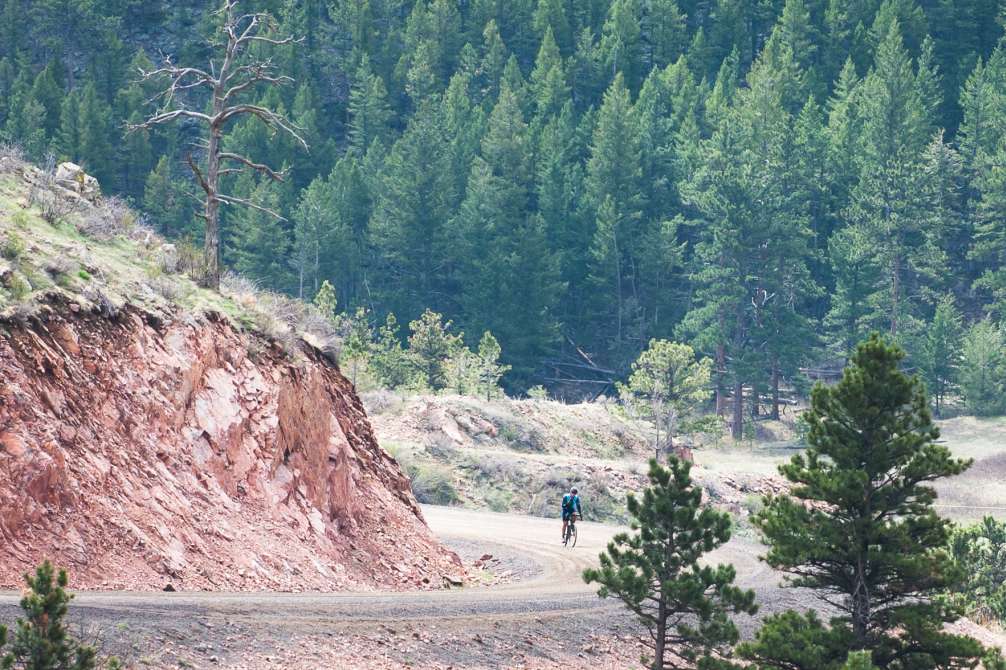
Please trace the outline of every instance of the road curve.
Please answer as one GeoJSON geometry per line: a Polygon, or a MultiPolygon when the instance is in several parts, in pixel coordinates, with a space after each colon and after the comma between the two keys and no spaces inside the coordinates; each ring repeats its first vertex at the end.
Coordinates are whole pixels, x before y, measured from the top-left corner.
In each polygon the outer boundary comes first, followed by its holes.
{"type": "MultiPolygon", "coordinates": [[[[471,546],[486,541],[489,554],[498,545],[535,562],[540,568],[534,576],[508,585],[414,592],[283,593],[271,592],[77,592],[73,608],[95,618],[107,620],[146,618],[157,619],[190,616],[284,626],[339,625],[372,625],[376,622],[441,619],[525,617],[529,615],[617,607],[616,602],[599,600],[595,588],[582,582],[582,569],[596,564],[598,554],[620,528],[606,524],[579,522],[579,540],[575,549],[564,548],[559,541],[560,522],[556,520],[453,508],[424,506],[427,523],[444,541],[458,540],[471,546]]],[[[757,560],[758,547],[748,540],[736,539],[710,556],[713,562],[732,562],[738,569],[738,585],[756,589],[760,601],[774,601],[768,609],[796,605],[799,595],[778,588],[778,576],[757,560]]],[[[17,605],[20,596],[12,592],[0,594],[0,609],[9,610],[17,605]]]]}
{"type": "MultiPolygon", "coordinates": [[[[534,561],[540,568],[534,576],[508,585],[420,592],[279,593],[271,592],[78,592],[74,601],[75,609],[114,616],[112,612],[126,615],[155,617],[184,612],[238,619],[260,620],[266,618],[285,624],[375,622],[373,621],[518,615],[613,606],[596,598],[592,588],[582,581],[583,568],[596,563],[598,553],[618,529],[614,526],[580,521],[578,545],[573,549],[566,549],[559,543],[560,527],[558,520],[508,515],[452,508],[427,506],[424,511],[428,524],[444,540],[460,540],[470,544],[503,545],[513,552],[534,561]]],[[[20,596],[13,593],[0,594],[0,607],[16,606],[20,596]]]]}

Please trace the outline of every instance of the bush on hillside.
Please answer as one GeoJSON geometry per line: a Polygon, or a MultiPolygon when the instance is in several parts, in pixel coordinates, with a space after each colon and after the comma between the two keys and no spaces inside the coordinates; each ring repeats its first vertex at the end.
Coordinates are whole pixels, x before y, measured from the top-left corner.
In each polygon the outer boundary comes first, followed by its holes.
{"type": "Polygon", "coordinates": [[[949,541],[949,551],[965,576],[964,580],[950,596],[952,601],[963,608],[966,615],[983,623],[992,622],[1006,622],[1006,522],[1001,522],[986,516],[980,523],[955,529],[949,541]]]}

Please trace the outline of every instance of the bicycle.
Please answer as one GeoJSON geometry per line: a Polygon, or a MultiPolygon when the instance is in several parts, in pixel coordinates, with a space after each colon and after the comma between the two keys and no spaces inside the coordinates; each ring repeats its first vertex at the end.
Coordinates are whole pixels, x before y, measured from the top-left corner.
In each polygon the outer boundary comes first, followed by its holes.
{"type": "Polygon", "coordinates": [[[575,523],[577,516],[576,514],[572,514],[567,523],[565,535],[563,539],[563,546],[571,549],[575,547],[577,539],[577,531],[575,523]]]}

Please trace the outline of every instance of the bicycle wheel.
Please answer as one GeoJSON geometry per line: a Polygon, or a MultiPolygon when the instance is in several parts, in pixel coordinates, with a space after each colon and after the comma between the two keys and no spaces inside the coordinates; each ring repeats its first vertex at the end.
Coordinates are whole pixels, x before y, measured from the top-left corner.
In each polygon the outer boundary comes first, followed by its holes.
{"type": "Polygon", "coordinates": [[[572,525],[567,533],[568,535],[567,546],[571,549],[575,547],[577,539],[577,529],[575,525],[572,525]]]}

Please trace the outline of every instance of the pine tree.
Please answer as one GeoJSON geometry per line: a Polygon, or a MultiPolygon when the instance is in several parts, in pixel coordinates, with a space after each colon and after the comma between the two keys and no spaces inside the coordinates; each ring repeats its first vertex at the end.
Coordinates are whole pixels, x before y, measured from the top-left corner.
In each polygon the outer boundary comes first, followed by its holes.
{"type": "MultiPolygon", "coordinates": [[[[925,280],[925,276],[912,273],[923,259],[931,258],[929,241],[920,225],[926,206],[919,181],[921,156],[931,136],[930,122],[925,112],[927,104],[903,42],[897,20],[893,18],[891,24],[881,32],[882,40],[878,46],[875,68],[863,83],[861,102],[864,121],[859,170],[860,178],[846,216],[864,227],[885,270],[879,290],[873,298],[877,306],[875,321],[878,328],[882,324],[891,335],[910,334],[918,328],[918,303],[912,298],[919,293],[913,289],[925,280]]],[[[926,268],[926,274],[932,276],[941,272],[942,268],[926,268]]]]}
{"type": "Polygon", "coordinates": [[[1006,317],[1006,246],[1006,180],[1006,143],[1002,140],[995,153],[987,160],[979,175],[974,181],[978,195],[974,208],[974,218],[975,226],[970,258],[979,261],[983,270],[980,277],[975,281],[975,287],[992,297],[992,308],[1001,317],[1006,317]]]}
{"type": "Polygon", "coordinates": [[[436,392],[448,387],[447,365],[458,349],[463,346],[463,333],[455,334],[450,332],[453,324],[451,321],[443,322],[441,315],[426,309],[420,318],[409,323],[410,332],[408,353],[424,385],[436,392]]]}
{"type": "Polygon", "coordinates": [[[447,295],[451,296],[449,262],[453,257],[446,224],[456,197],[452,190],[452,170],[448,162],[451,157],[444,149],[448,144],[438,113],[440,107],[428,102],[417,111],[401,138],[395,143],[383,165],[374,199],[374,210],[370,225],[377,252],[375,260],[375,292],[379,293],[383,305],[400,314],[417,314],[425,307],[440,309],[447,306],[447,295]]]}
{"type": "Polygon", "coordinates": [[[533,17],[534,30],[542,36],[544,43],[544,36],[551,33],[561,53],[567,56],[572,53],[574,44],[572,28],[566,13],[566,3],[562,0],[538,0],[533,17]]]}
{"type": "Polygon", "coordinates": [[[702,505],[702,489],[692,483],[689,463],[670,457],[668,469],[651,460],[648,476],[649,483],[640,500],[630,493],[627,502],[633,533],[618,533],[600,556],[600,568],[584,570],[584,579],[589,583],[598,583],[600,597],[618,597],[649,631],[648,642],[654,657],[643,660],[654,670],[714,667],[716,662],[730,655],[730,650],[740,637],[731,615],[755,613],[754,593],[734,587],[735,569],[730,565],[699,565],[703,556],[730,539],[730,520],[727,514],[702,505]]]}
{"type": "Polygon", "coordinates": [[[604,98],[591,144],[585,182],[585,205],[590,208],[586,215],[595,220],[595,231],[591,248],[593,263],[591,274],[600,290],[597,308],[599,318],[609,331],[609,346],[613,352],[619,352],[626,336],[627,317],[637,316],[628,311],[628,299],[632,297],[632,285],[628,277],[640,238],[640,223],[644,205],[641,184],[641,159],[639,141],[633,121],[630,94],[623,77],[619,72],[604,98]]]}
{"type": "Polygon", "coordinates": [[[58,157],[74,161],[79,160],[80,152],[80,99],[75,91],[70,91],[62,100],[60,111],[60,125],[53,142],[58,157]]]}
{"type": "Polygon", "coordinates": [[[952,295],[947,295],[938,303],[932,320],[925,332],[919,347],[918,363],[921,370],[922,377],[933,400],[936,416],[940,416],[944,405],[946,396],[955,389],[958,378],[958,371],[961,361],[961,343],[963,335],[963,318],[956,306],[952,295]]]}
{"type": "Polygon", "coordinates": [[[851,356],[858,342],[867,336],[872,327],[874,311],[873,297],[881,280],[882,272],[871,237],[862,227],[853,225],[838,232],[830,239],[829,252],[831,266],[834,270],[835,290],[825,324],[833,335],[832,340],[843,357],[851,356]]]}
{"type": "Polygon", "coordinates": [[[643,61],[640,23],[642,13],[640,0],[613,0],[603,27],[601,39],[599,47],[602,61],[611,80],[620,73],[626,87],[632,91],[637,91],[645,74],[643,61]]]}
{"type": "Polygon", "coordinates": [[[88,82],[84,88],[80,103],[79,120],[77,125],[79,136],[78,155],[82,165],[101,182],[110,182],[114,177],[114,152],[112,144],[112,112],[110,106],[101,97],[93,80],[88,82]]]}
{"type": "Polygon", "coordinates": [[[324,280],[312,301],[323,317],[332,322],[336,321],[338,316],[338,303],[336,291],[333,285],[328,280],[324,280]]]}
{"type": "Polygon", "coordinates": [[[375,140],[385,142],[389,135],[389,125],[392,115],[388,102],[384,81],[371,71],[368,59],[364,58],[356,71],[350,91],[348,109],[350,116],[348,136],[352,150],[362,156],[375,140]]]}
{"type": "Polygon", "coordinates": [[[685,50],[687,39],[686,16],[682,13],[676,0],[653,0],[643,4],[640,29],[641,33],[642,51],[641,65],[643,73],[649,72],[655,69],[662,69],[676,61],[685,50]]]}
{"type": "Polygon", "coordinates": [[[72,596],[65,591],[68,581],[66,570],[60,570],[57,575],[51,564],[47,561],[36,569],[34,576],[25,575],[28,589],[20,604],[25,616],[17,620],[9,651],[0,658],[0,665],[5,668],[24,668],[28,670],[56,669],[61,670],[93,670],[100,667],[112,670],[120,667],[115,658],[99,664],[96,649],[75,639],[70,635],[65,619],[72,596]]]}
{"type": "Polygon", "coordinates": [[[397,389],[413,385],[415,377],[415,370],[409,355],[403,348],[399,335],[399,328],[395,315],[389,312],[384,323],[379,329],[370,353],[369,366],[376,380],[383,388],[392,389],[397,389]]]}
{"type": "Polygon", "coordinates": [[[500,364],[502,350],[497,340],[490,332],[486,330],[479,342],[477,353],[477,376],[479,388],[485,393],[486,401],[491,401],[494,393],[498,391],[500,379],[510,370],[512,366],[500,364]]]}
{"type": "Polygon", "coordinates": [[[566,80],[566,75],[559,49],[553,36],[550,28],[548,28],[542,41],[541,45],[530,80],[536,111],[539,118],[544,119],[559,113],[569,98],[570,90],[566,80]]]}
{"type": "Polygon", "coordinates": [[[961,364],[959,375],[961,390],[966,405],[970,411],[979,416],[996,415],[1004,410],[1006,391],[1006,338],[1001,327],[987,318],[972,325],[962,341],[961,364]]]}
{"type": "Polygon", "coordinates": [[[44,114],[42,122],[46,138],[52,138],[59,126],[60,113],[63,96],[63,91],[55,75],[56,66],[53,62],[44,67],[35,78],[32,88],[32,97],[44,108],[44,114]]]}
{"type": "Polygon", "coordinates": [[[654,339],[650,341],[649,346],[632,365],[632,371],[626,384],[618,384],[618,390],[623,402],[645,416],[652,418],[657,429],[656,448],[673,453],[674,439],[682,421],[699,408],[708,398],[712,367],[712,361],[707,358],[696,360],[695,352],[689,345],[654,339]]]}
{"type": "MultiPolygon", "coordinates": [[[[286,222],[269,213],[255,208],[242,208],[235,211],[229,222],[231,233],[226,242],[226,258],[235,271],[277,289],[288,290],[293,283],[288,262],[289,257],[290,237],[286,222]]],[[[268,180],[256,183],[250,174],[244,174],[238,180],[233,192],[252,199],[268,210],[275,211],[279,209],[280,192],[274,183],[268,180]]]]}
{"type": "Polygon", "coordinates": [[[9,104],[7,119],[0,133],[6,141],[20,143],[29,159],[41,161],[46,143],[45,129],[43,124],[45,117],[45,108],[33,97],[31,89],[24,85],[16,87],[9,104]]]}
{"type": "MultiPolygon", "coordinates": [[[[837,658],[819,658],[817,668],[844,662],[847,651],[867,651],[877,667],[900,670],[950,667],[975,660],[982,652],[981,645],[969,637],[944,632],[944,625],[957,619],[957,612],[938,596],[960,577],[949,556],[942,551],[952,526],[933,509],[936,494],[929,482],[962,473],[971,462],[953,458],[948,448],[938,443],[939,430],[932,422],[921,381],[898,370],[905,353],[875,336],[860,344],[837,386],[816,386],[807,418],[808,449],[779,470],[793,484],[792,494],[769,498],[754,520],[770,548],[764,560],[789,575],[793,585],[811,589],[838,611],[826,633],[810,620],[799,625],[790,644],[807,647],[815,637],[831,638],[830,651],[842,650],[837,658]]],[[[742,646],[742,656],[759,661],[759,667],[787,667],[778,656],[780,652],[764,644],[771,636],[762,634],[754,643],[742,646]]],[[[792,629],[794,619],[778,615],[767,620],[763,630],[792,629]]]]}
{"type": "Polygon", "coordinates": [[[158,231],[170,238],[177,238],[188,232],[190,219],[187,197],[179,186],[180,179],[173,173],[169,156],[162,156],[155,167],[147,176],[144,187],[143,208],[158,231]]]}

